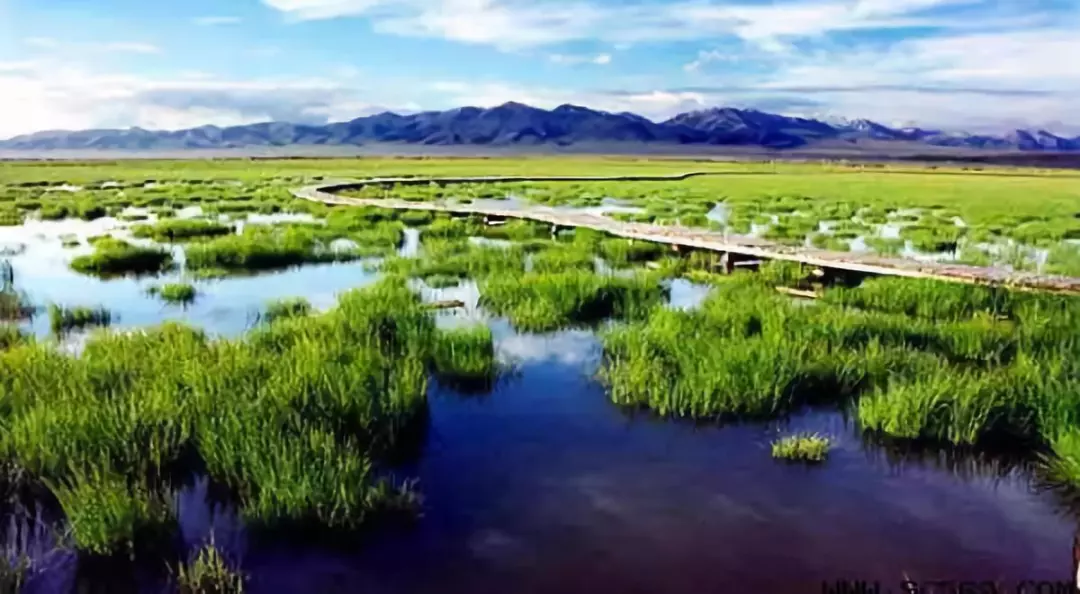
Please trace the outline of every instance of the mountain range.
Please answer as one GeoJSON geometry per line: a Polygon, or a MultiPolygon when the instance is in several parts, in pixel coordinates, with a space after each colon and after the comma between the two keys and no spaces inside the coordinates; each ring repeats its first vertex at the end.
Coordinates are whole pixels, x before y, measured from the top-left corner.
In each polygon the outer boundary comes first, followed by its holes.
{"type": "Polygon", "coordinates": [[[966,134],[916,128],[894,128],[864,119],[838,123],[725,107],[684,113],[659,123],[632,113],[610,113],[568,104],[547,110],[512,102],[490,108],[468,107],[403,115],[387,112],[338,123],[309,125],[273,122],[227,127],[208,126],[176,131],[152,131],[139,128],[74,131],[44,131],[0,141],[0,149],[17,150],[90,149],[138,150],[287,146],[362,146],[388,143],[439,146],[472,146],[505,147],[519,146],[632,145],[744,146],[778,150],[820,146],[840,147],[872,142],[875,146],[948,147],[997,151],[1031,151],[1054,152],[1080,151],[1080,137],[1067,138],[1044,131],[1017,130],[1001,136],[966,134]]]}

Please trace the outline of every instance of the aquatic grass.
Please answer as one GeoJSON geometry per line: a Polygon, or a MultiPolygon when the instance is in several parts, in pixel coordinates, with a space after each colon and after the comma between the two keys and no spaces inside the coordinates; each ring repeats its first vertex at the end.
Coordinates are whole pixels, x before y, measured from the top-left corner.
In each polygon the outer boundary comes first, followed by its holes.
{"type": "Polygon", "coordinates": [[[16,289],[14,268],[7,260],[0,261],[0,321],[18,321],[29,317],[33,315],[35,308],[27,295],[16,289]]]}
{"type": "Polygon", "coordinates": [[[0,323],[0,350],[12,348],[14,346],[22,344],[28,341],[29,337],[16,325],[9,323],[0,323]]]}
{"type": "Polygon", "coordinates": [[[334,249],[320,238],[313,230],[297,226],[277,228],[260,228],[256,226],[247,226],[242,234],[224,236],[189,246],[185,252],[187,269],[195,271],[209,269],[234,271],[280,269],[307,263],[351,261],[362,256],[354,249],[334,249]]]}
{"type": "Polygon", "coordinates": [[[48,308],[50,327],[54,333],[59,334],[91,326],[109,326],[112,321],[112,313],[105,307],[90,307],[80,306],[68,308],[51,303],[48,308]]]}
{"type": "Polygon", "coordinates": [[[87,221],[92,221],[107,216],[108,212],[105,206],[90,202],[76,203],[70,213],[80,219],[87,221]]]}
{"type": "Polygon", "coordinates": [[[538,273],[550,272],[554,273],[574,270],[593,271],[596,267],[596,258],[592,252],[578,248],[572,245],[568,246],[558,244],[534,254],[530,261],[532,271],[538,273]]]}
{"type": "Polygon", "coordinates": [[[866,246],[878,254],[892,256],[901,254],[906,244],[905,240],[901,238],[871,237],[865,239],[866,246]]]}
{"type": "Polygon", "coordinates": [[[383,457],[416,442],[427,416],[427,386],[431,376],[484,389],[495,368],[490,332],[486,328],[448,332],[436,330],[432,311],[402,278],[390,277],[372,286],[342,295],[337,306],[325,314],[280,316],[236,339],[209,339],[204,333],[176,324],[130,333],[91,336],[79,357],[62,352],[49,343],[16,345],[0,352],[0,421],[6,429],[0,437],[0,452],[53,490],[69,520],[78,548],[96,554],[120,554],[176,526],[162,505],[162,478],[203,468],[214,482],[230,490],[249,526],[256,531],[295,533],[349,532],[379,517],[415,511],[417,496],[407,484],[393,484],[374,470],[383,457]]]}
{"type": "Polygon", "coordinates": [[[480,225],[476,231],[479,236],[495,239],[503,239],[513,241],[525,241],[535,239],[547,239],[550,235],[550,225],[530,220],[511,220],[502,224],[496,225],[480,225]]]}
{"type": "Polygon", "coordinates": [[[196,554],[185,563],[179,566],[176,573],[176,583],[179,594],[243,594],[247,577],[240,571],[231,566],[212,541],[197,550],[196,554]]]}
{"type": "Polygon", "coordinates": [[[504,247],[472,244],[464,241],[436,242],[423,243],[424,256],[420,258],[393,257],[384,259],[377,267],[385,273],[406,275],[417,278],[427,278],[438,275],[450,276],[460,278],[483,278],[493,275],[517,275],[524,272],[527,254],[521,246],[504,247]]]}
{"type": "Polygon", "coordinates": [[[0,227],[7,226],[18,226],[23,223],[25,216],[19,209],[3,207],[5,208],[0,208],[0,227]]]}
{"type": "Polygon", "coordinates": [[[399,219],[403,224],[414,227],[424,226],[431,223],[435,218],[435,213],[431,211],[421,210],[407,210],[400,213],[399,219]]]}
{"type": "Polygon", "coordinates": [[[996,316],[1009,314],[1013,304],[1024,300],[1019,295],[1002,288],[977,286],[931,280],[882,277],[865,281],[858,288],[834,287],[825,292],[823,299],[827,302],[848,307],[875,310],[937,320],[953,320],[970,318],[979,312],[996,316]]]}
{"type": "Polygon", "coordinates": [[[426,240],[427,238],[448,239],[461,238],[480,235],[481,231],[482,223],[470,218],[437,218],[422,230],[422,239],[426,240]]]}
{"type": "Polygon", "coordinates": [[[268,302],[260,317],[260,321],[267,323],[272,323],[279,320],[306,316],[311,314],[313,309],[309,301],[303,298],[286,298],[268,302]]]}
{"type": "Polygon", "coordinates": [[[1058,244],[1049,250],[1045,266],[1045,271],[1049,273],[1070,276],[1080,276],[1080,246],[1073,244],[1058,244]]]}
{"type": "Polygon", "coordinates": [[[148,289],[149,294],[158,296],[165,302],[169,304],[180,305],[185,305],[194,302],[197,295],[197,291],[194,285],[187,283],[168,283],[158,286],[153,286],[148,289]]]}
{"type": "Polygon", "coordinates": [[[224,236],[234,233],[233,226],[213,221],[198,219],[166,219],[151,225],[137,225],[132,228],[132,233],[134,237],[152,239],[159,242],[173,243],[224,236]]]}
{"type": "Polygon", "coordinates": [[[447,288],[458,286],[463,281],[462,277],[449,274],[436,273],[422,277],[425,284],[434,289],[447,288]]]}
{"type": "Polygon", "coordinates": [[[824,462],[831,447],[831,438],[815,433],[802,433],[796,435],[786,436],[771,443],[771,452],[773,457],[784,460],[813,463],[824,462]]]}
{"type": "Polygon", "coordinates": [[[62,220],[68,218],[72,213],[71,209],[67,204],[61,203],[51,202],[43,205],[38,212],[38,216],[41,220],[48,221],[62,220]]]}
{"type": "Polygon", "coordinates": [[[763,283],[774,286],[795,287],[803,283],[807,276],[808,272],[801,263],[779,260],[772,260],[763,263],[757,271],[758,279],[763,283]]]}
{"type": "Polygon", "coordinates": [[[111,472],[97,469],[91,471],[74,473],[68,481],[52,484],[51,488],[67,518],[71,539],[76,549],[82,552],[100,556],[125,555],[133,557],[146,547],[155,548],[169,544],[176,532],[175,513],[167,497],[143,484],[131,484],[127,478],[111,472]]]}
{"type": "Polygon", "coordinates": [[[435,339],[433,350],[433,372],[440,383],[465,392],[485,392],[490,390],[498,374],[498,366],[495,355],[493,339],[491,329],[484,325],[475,325],[466,327],[439,331],[435,339]]]}
{"type": "MultiPolygon", "coordinates": [[[[809,304],[799,307],[770,291],[770,283],[751,274],[729,276],[695,311],[655,311],[647,320],[609,329],[602,334],[605,356],[600,374],[613,401],[623,406],[647,408],[661,415],[700,418],[775,418],[810,404],[842,405],[855,399],[863,428],[898,438],[970,444],[996,437],[1039,441],[1077,422],[1080,411],[1074,360],[1079,350],[1068,329],[1077,329],[1078,302],[1064,298],[1011,294],[1004,299],[982,287],[960,287],[977,295],[950,294],[913,311],[922,317],[911,317],[908,297],[875,303],[879,308],[852,309],[849,302],[809,304]]],[[[867,294],[885,294],[889,284],[867,290],[867,294]]]]}
{"type": "Polygon", "coordinates": [[[517,276],[493,276],[482,282],[480,304],[496,315],[506,316],[516,328],[529,332],[547,332],[570,326],[593,323],[610,317],[629,319],[641,317],[665,298],[666,292],[655,275],[641,273],[631,276],[601,275],[579,269],[555,273],[528,273],[517,276]]]}
{"type": "Polygon", "coordinates": [[[900,231],[901,238],[909,240],[915,250],[926,253],[956,252],[960,241],[966,230],[950,223],[927,224],[921,223],[903,227],[900,231]]]}
{"type": "Polygon", "coordinates": [[[655,261],[663,257],[666,253],[665,246],[651,242],[630,240],[618,238],[609,238],[601,241],[599,247],[599,255],[605,259],[610,266],[627,266],[635,263],[655,261]]]}
{"type": "Polygon", "coordinates": [[[850,250],[850,241],[827,233],[820,233],[815,233],[810,236],[811,245],[817,248],[832,251],[840,251],[845,252],[850,250]]]}
{"type": "Polygon", "coordinates": [[[74,258],[69,266],[74,270],[84,274],[108,277],[113,276],[151,274],[161,272],[171,267],[173,263],[172,256],[169,251],[160,248],[137,246],[109,236],[94,242],[94,253],[74,258]]]}

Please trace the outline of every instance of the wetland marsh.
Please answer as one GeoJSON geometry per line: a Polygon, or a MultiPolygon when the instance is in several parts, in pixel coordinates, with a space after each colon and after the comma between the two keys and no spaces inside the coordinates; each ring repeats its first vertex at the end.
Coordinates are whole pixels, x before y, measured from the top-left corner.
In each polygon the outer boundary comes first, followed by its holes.
{"type": "Polygon", "coordinates": [[[1080,227],[1080,181],[1061,174],[894,172],[813,165],[759,165],[591,159],[338,160],[72,163],[0,163],[0,261],[0,493],[5,533],[0,584],[28,592],[276,592],[819,591],[823,580],[1071,579],[1080,460],[1080,298],[896,278],[867,279],[857,286],[816,286],[808,268],[768,262],[755,272],[717,274],[707,258],[581,229],[559,231],[525,221],[490,226],[478,217],[322,205],[293,199],[288,190],[322,178],[386,175],[675,173],[701,167],[731,174],[680,182],[533,184],[387,188],[370,197],[538,202],[568,208],[607,208],[610,216],[729,229],[805,243],[845,242],[848,249],[891,249],[909,257],[961,259],[975,245],[995,264],[1077,274],[1068,264],[1080,227]],[[796,302],[777,287],[816,290],[820,299],[796,302]]]}

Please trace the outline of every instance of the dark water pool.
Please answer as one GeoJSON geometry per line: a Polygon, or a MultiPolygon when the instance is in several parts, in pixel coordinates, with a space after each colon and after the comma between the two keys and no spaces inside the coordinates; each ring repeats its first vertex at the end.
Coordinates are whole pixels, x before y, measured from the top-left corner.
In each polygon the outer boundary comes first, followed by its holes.
{"type": "MultiPolygon", "coordinates": [[[[878,580],[898,593],[901,580],[1072,580],[1075,515],[1050,493],[1040,492],[1023,466],[907,456],[865,443],[839,412],[809,412],[790,421],[717,427],[667,421],[627,413],[612,405],[593,376],[600,357],[599,345],[591,332],[571,331],[541,336],[518,335],[496,320],[498,352],[518,369],[489,396],[467,397],[436,387],[432,388],[430,426],[421,457],[396,473],[416,479],[425,499],[422,518],[412,525],[374,533],[352,551],[290,542],[259,542],[245,534],[230,509],[210,508],[199,485],[177,496],[185,540],[195,546],[211,535],[250,575],[251,593],[364,593],[648,592],[821,593],[823,580],[878,580]],[[826,463],[816,468],[773,461],[768,445],[779,433],[798,430],[820,431],[836,437],[837,446],[826,463]]],[[[318,302],[338,291],[371,281],[358,266],[322,266],[251,279],[214,282],[191,310],[171,310],[144,296],[135,281],[94,282],[40,263],[67,255],[32,247],[14,260],[21,287],[32,295],[69,304],[106,302],[120,309],[122,323],[140,325],[176,316],[228,335],[243,330],[243,313],[272,297],[306,296],[318,302]]],[[[50,570],[34,577],[29,592],[66,592],[93,587],[102,592],[129,591],[130,582],[99,575],[77,587],[75,557],[57,552],[50,570]]],[[[463,315],[441,314],[445,323],[478,316],[474,286],[461,289],[432,292],[432,298],[463,298],[469,306],[463,315]]],[[[677,305],[692,304],[701,291],[680,284],[673,297],[677,305]]]]}
{"type": "Polygon", "coordinates": [[[602,390],[590,377],[600,355],[596,340],[588,333],[567,332],[541,337],[516,335],[500,325],[500,351],[518,361],[521,373],[485,399],[434,390],[430,433],[422,459],[404,473],[417,477],[426,499],[423,518],[412,527],[373,537],[362,551],[346,552],[291,547],[286,543],[248,543],[242,554],[253,592],[821,592],[822,582],[843,578],[877,580],[898,587],[903,580],[1069,580],[1075,523],[1050,495],[1035,493],[1025,472],[961,459],[947,465],[893,457],[889,451],[866,446],[839,414],[811,413],[783,424],[704,427],[626,415],[608,403],[602,390]],[[826,465],[812,468],[777,463],[770,457],[769,443],[782,429],[826,431],[840,441],[826,465]]]}

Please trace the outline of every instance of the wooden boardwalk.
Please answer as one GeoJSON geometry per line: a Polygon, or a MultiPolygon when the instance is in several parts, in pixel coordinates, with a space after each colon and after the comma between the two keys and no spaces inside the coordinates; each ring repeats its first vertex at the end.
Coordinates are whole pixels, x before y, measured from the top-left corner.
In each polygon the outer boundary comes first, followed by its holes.
{"type": "Polygon", "coordinates": [[[618,221],[605,216],[562,208],[514,203],[506,206],[467,204],[441,200],[420,202],[395,199],[371,199],[340,196],[336,193],[371,186],[482,183],[620,181],[678,181],[711,173],[693,172],[671,176],[571,177],[505,176],[429,178],[406,177],[394,178],[374,178],[356,181],[330,182],[294,190],[292,194],[298,198],[334,205],[361,206],[408,210],[422,210],[531,220],[549,224],[556,228],[589,228],[616,236],[671,245],[673,249],[704,250],[722,254],[727,262],[738,260],[786,260],[819,268],[826,273],[845,272],[870,275],[902,276],[1072,294],[1080,294],[1080,278],[1046,275],[1029,272],[1015,272],[998,268],[918,261],[910,259],[786,246],[759,238],[731,235],[724,232],[684,227],[618,221]]]}

